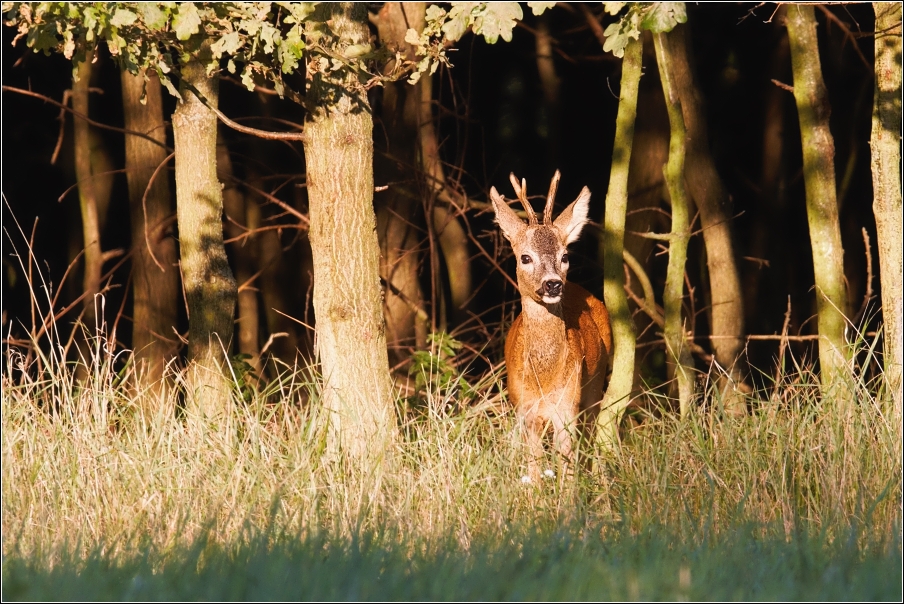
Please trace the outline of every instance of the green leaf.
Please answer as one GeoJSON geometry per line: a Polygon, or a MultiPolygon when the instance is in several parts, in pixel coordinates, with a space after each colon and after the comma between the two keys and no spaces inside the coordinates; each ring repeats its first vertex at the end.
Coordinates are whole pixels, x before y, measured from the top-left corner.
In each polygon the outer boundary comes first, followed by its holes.
{"type": "Polygon", "coordinates": [[[426,13],[426,19],[428,22],[433,21],[437,21],[442,18],[446,15],[446,11],[438,5],[432,4],[427,8],[426,13]]]}
{"type": "Polygon", "coordinates": [[[467,31],[471,23],[471,8],[477,3],[467,3],[459,2],[453,4],[452,9],[448,15],[448,20],[442,27],[442,31],[450,41],[456,41],[462,38],[467,31]]]}
{"type": "Polygon", "coordinates": [[[416,46],[420,44],[420,34],[414,29],[409,28],[406,33],[405,40],[408,44],[416,46]]]}
{"type": "Polygon", "coordinates": [[[621,22],[616,22],[608,26],[604,32],[606,39],[603,48],[604,52],[612,52],[614,56],[623,58],[625,49],[629,40],[629,36],[621,31],[621,22]]]}
{"type": "Polygon", "coordinates": [[[211,51],[214,57],[219,58],[224,54],[233,55],[242,47],[242,40],[238,32],[232,32],[228,33],[211,45],[211,51]]]}
{"type": "Polygon", "coordinates": [[[162,10],[157,3],[151,2],[143,2],[138,4],[137,8],[140,13],[145,24],[150,30],[155,31],[161,30],[166,26],[169,15],[169,10],[162,10]]]}
{"type": "Polygon", "coordinates": [[[517,21],[523,19],[523,12],[518,2],[496,2],[487,4],[482,14],[474,20],[473,30],[477,34],[483,35],[487,43],[494,44],[500,36],[507,42],[512,40],[512,33],[517,21]]]}
{"type": "Polygon", "coordinates": [[[605,12],[613,16],[619,13],[622,9],[628,2],[604,2],[604,8],[605,12]]]}
{"type": "Polygon", "coordinates": [[[254,91],[255,87],[255,83],[253,79],[253,73],[250,65],[246,65],[246,66],[242,73],[241,77],[241,81],[249,91],[254,91]]]}
{"type": "Polygon", "coordinates": [[[531,8],[534,15],[540,15],[548,9],[552,9],[558,3],[554,2],[527,2],[528,6],[531,8]]]}
{"type": "Polygon", "coordinates": [[[190,2],[184,2],[179,5],[179,9],[173,20],[173,28],[176,33],[177,39],[184,41],[189,39],[193,35],[199,32],[201,21],[198,11],[194,4],[190,2]]]}
{"type": "Polygon", "coordinates": [[[641,25],[643,29],[647,29],[655,33],[662,33],[671,31],[678,23],[685,23],[687,19],[685,3],[681,2],[664,2],[662,3],[655,3],[649,7],[642,21],[641,25]]]}
{"type": "Polygon", "coordinates": [[[127,26],[133,24],[138,19],[138,15],[136,13],[126,9],[116,9],[110,22],[111,25],[118,28],[119,27],[127,26]]]}

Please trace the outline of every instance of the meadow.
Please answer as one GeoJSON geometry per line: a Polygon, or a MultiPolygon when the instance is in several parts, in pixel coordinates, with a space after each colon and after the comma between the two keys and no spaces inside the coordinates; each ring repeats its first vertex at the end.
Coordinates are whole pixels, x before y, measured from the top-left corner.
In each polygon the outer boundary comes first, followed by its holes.
{"type": "Polygon", "coordinates": [[[593,452],[593,469],[564,480],[557,475],[538,484],[525,483],[526,454],[514,415],[499,402],[503,375],[488,376],[473,403],[460,406],[460,382],[431,388],[417,400],[399,401],[401,437],[372,468],[354,468],[328,452],[317,402],[318,380],[311,370],[285,367],[276,379],[237,395],[224,422],[202,428],[179,417],[179,373],[174,369],[166,386],[137,389],[128,355],[99,337],[85,364],[91,374],[79,381],[57,351],[30,358],[12,346],[5,351],[2,400],[3,600],[398,599],[901,600],[901,427],[889,422],[889,401],[877,384],[854,378],[821,397],[814,376],[801,366],[780,377],[744,418],[720,417],[718,396],[710,391],[692,413],[680,419],[663,407],[627,429],[615,451],[593,452]],[[155,414],[143,413],[148,397],[157,397],[155,414]]]}

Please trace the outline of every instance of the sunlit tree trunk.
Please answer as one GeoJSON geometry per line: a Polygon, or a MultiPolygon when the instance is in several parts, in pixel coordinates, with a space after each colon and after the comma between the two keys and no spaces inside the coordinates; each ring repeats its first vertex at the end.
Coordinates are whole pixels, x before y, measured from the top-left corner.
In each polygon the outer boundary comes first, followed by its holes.
{"type": "Polygon", "coordinates": [[[679,94],[687,135],[685,178],[690,197],[699,210],[706,255],[710,288],[711,314],[712,349],[716,360],[723,370],[717,381],[725,411],[734,415],[743,415],[746,411],[746,400],[739,387],[744,378],[741,355],[744,344],[744,304],[732,233],[732,212],[728,194],[717,171],[709,146],[709,138],[702,95],[696,82],[691,64],[691,53],[686,38],[687,26],[679,26],[668,34],[672,60],[671,66],[674,82],[679,94]]]}
{"type": "MultiPolygon", "coordinates": [[[[181,270],[189,317],[189,364],[187,382],[186,408],[190,418],[203,418],[216,421],[229,406],[231,399],[231,387],[228,367],[237,294],[235,281],[225,253],[222,222],[223,202],[221,186],[217,176],[217,118],[190,89],[182,87],[182,97],[172,117],[175,145],[177,207],[181,270]]],[[[208,103],[215,107],[218,102],[218,80],[207,76],[202,56],[209,53],[209,43],[205,42],[201,52],[202,59],[192,59],[182,67],[181,75],[184,81],[202,94],[208,103]]]]}
{"type": "Polygon", "coordinates": [[[902,419],[902,365],[904,361],[904,303],[902,248],[904,244],[904,225],[902,221],[901,159],[902,74],[902,4],[889,2],[873,4],[876,16],[875,61],[875,90],[871,140],[872,168],[874,196],[873,207],[877,228],[882,294],[885,376],[894,404],[890,420],[900,427],[902,419]]]}
{"type": "MultiPolygon", "coordinates": [[[[132,345],[136,361],[144,366],[138,370],[150,384],[161,384],[166,364],[175,356],[178,346],[174,331],[177,320],[177,304],[180,298],[175,240],[168,233],[173,210],[168,171],[162,164],[166,159],[166,128],[163,118],[161,84],[153,72],[146,83],[143,76],[134,76],[123,70],[121,74],[125,128],[147,134],[162,144],[158,145],[136,136],[125,136],[125,163],[128,181],[132,248],[132,272],[133,316],[132,345]],[[146,104],[142,105],[140,99],[146,85],[146,104]],[[159,167],[157,174],[149,190],[150,180],[159,167]]],[[[156,397],[142,397],[150,402],[156,397]]]]}
{"type": "MultiPolygon", "coordinates": [[[[323,379],[322,404],[330,416],[329,445],[334,452],[342,451],[366,466],[376,462],[395,435],[395,414],[388,364],[379,272],[379,248],[373,204],[373,122],[367,94],[354,75],[343,70],[320,72],[315,58],[307,64],[307,112],[304,142],[310,213],[310,237],[313,257],[314,287],[313,301],[317,320],[317,347],[323,379]]],[[[334,3],[318,5],[317,20],[330,21],[335,38],[321,37],[317,42],[341,56],[349,45],[368,43],[367,9],[365,4],[334,3]]]]}
{"type": "Polygon", "coordinates": [[[684,183],[686,144],[686,132],[679,93],[673,77],[672,54],[669,46],[671,34],[654,34],[654,42],[659,70],[668,111],[671,131],[668,162],[663,169],[671,200],[671,231],[668,237],[669,253],[666,281],[663,297],[664,313],[664,336],[668,361],[674,364],[680,411],[683,417],[688,411],[694,394],[693,362],[688,344],[682,312],[682,303],[684,292],[684,278],[688,243],[690,236],[689,207],[684,183]]]}
{"type": "Polygon", "coordinates": [[[609,312],[613,336],[612,374],[603,400],[597,428],[597,439],[603,447],[610,448],[617,442],[619,421],[624,410],[629,403],[633,385],[636,336],[627,301],[623,263],[624,239],[628,194],[628,177],[636,115],[639,84],[642,70],[643,38],[628,43],[623,60],[615,138],[605,210],[603,242],[604,300],[609,312]]]}
{"type": "Polygon", "coordinates": [[[806,202],[815,277],[819,339],[820,378],[824,392],[844,374],[847,366],[845,358],[845,322],[847,298],[844,288],[843,252],[836,197],[836,185],[834,163],[834,142],[829,126],[830,105],[821,70],[813,5],[787,5],[786,20],[790,44],[795,98],[800,123],[806,202]]]}
{"type": "MultiPolygon", "coordinates": [[[[103,261],[100,234],[97,199],[91,161],[91,147],[90,126],[87,121],[76,116],[74,124],[75,173],[78,184],[84,251],[84,271],[82,291],[84,295],[82,320],[90,335],[94,335],[97,322],[95,307],[95,296],[100,290],[103,261]]],[[[76,66],[77,76],[73,78],[72,102],[73,110],[86,116],[90,115],[89,91],[92,66],[93,53],[89,53],[85,60],[76,66]]],[[[86,349],[83,353],[88,358],[86,349]]]]}

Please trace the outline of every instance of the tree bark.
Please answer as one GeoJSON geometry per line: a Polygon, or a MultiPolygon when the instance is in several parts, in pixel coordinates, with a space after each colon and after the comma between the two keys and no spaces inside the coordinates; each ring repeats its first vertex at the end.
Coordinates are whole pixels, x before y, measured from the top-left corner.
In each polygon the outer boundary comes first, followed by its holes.
{"type": "Polygon", "coordinates": [[[902,218],[901,159],[902,70],[902,4],[889,2],[873,4],[876,16],[875,32],[875,85],[871,140],[872,170],[874,195],[873,208],[876,221],[879,253],[883,316],[885,377],[888,390],[892,396],[893,408],[889,410],[890,420],[900,429],[902,418],[902,369],[904,362],[904,291],[901,284],[904,267],[901,251],[904,246],[904,226],[902,218]]]}
{"type": "MultiPolygon", "coordinates": [[[[168,230],[173,211],[168,172],[162,168],[148,190],[148,185],[154,173],[166,160],[166,128],[163,118],[161,85],[155,73],[150,73],[146,84],[143,75],[134,76],[123,70],[121,74],[125,129],[146,133],[162,144],[156,145],[137,136],[125,136],[125,162],[129,191],[132,249],[132,278],[133,312],[132,343],[134,359],[139,366],[139,375],[150,385],[161,385],[165,367],[176,355],[179,346],[173,331],[177,321],[177,307],[179,292],[176,245],[168,230]],[[146,104],[142,105],[139,100],[146,85],[146,104]]],[[[156,397],[141,397],[151,405],[156,397]]]]}
{"type": "MultiPolygon", "coordinates": [[[[95,330],[98,326],[95,305],[95,296],[99,294],[103,261],[100,234],[97,199],[91,159],[91,148],[90,125],[86,120],[76,117],[74,123],[75,170],[78,186],[84,250],[84,272],[82,289],[84,294],[82,322],[89,336],[95,334],[95,330]]],[[[86,116],[90,115],[89,90],[91,76],[93,53],[89,53],[85,60],[76,66],[77,76],[73,78],[72,99],[73,110],[86,116]]]]}
{"type": "MultiPolygon", "coordinates": [[[[427,327],[422,309],[423,293],[418,276],[419,258],[419,239],[414,217],[417,213],[417,197],[414,193],[420,102],[420,83],[411,85],[404,81],[388,83],[383,88],[382,123],[385,135],[376,139],[386,141],[386,147],[376,156],[375,169],[381,181],[399,183],[378,197],[377,225],[381,254],[380,274],[386,283],[384,312],[390,355],[395,366],[410,357],[410,347],[423,348],[426,343],[427,327]]],[[[381,44],[393,52],[399,52],[406,60],[415,60],[415,49],[404,40],[408,28],[423,30],[425,23],[426,3],[385,3],[374,19],[381,44]]]]}
{"type": "Polygon", "coordinates": [[[612,374],[603,399],[597,427],[597,441],[609,450],[617,443],[620,418],[630,399],[633,387],[636,337],[625,290],[625,278],[623,260],[625,227],[628,197],[628,176],[636,115],[639,84],[642,72],[643,38],[628,43],[623,59],[616,130],[605,210],[603,242],[604,300],[609,313],[613,336],[612,374]]]}
{"type": "Polygon", "coordinates": [[[815,277],[819,339],[820,379],[824,394],[845,372],[847,365],[844,352],[847,297],[844,290],[843,251],[837,206],[834,161],[834,142],[829,126],[830,105],[822,76],[816,30],[816,23],[812,5],[789,5],[786,13],[792,65],[794,92],[800,123],[807,211],[815,277]]]}
{"type": "Polygon", "coordinates": [[[706,255],[710,287],[711,333],[718,337],[711,342],[714,356],[721,369],[717,382],[725,412],[734,415],[744,415],[746,411],[745,397],[738,388],[744,379],[741,356],[744,345],[744,309],[742,289],[735,254],[731,224],[732,212],[730,200],[716,168],[710,149],[703,101],[691,64],[691,52],[686,38],[687,26],[679,25],[668,35],[672,58],[671,67],[681,106],[687,133],[687,143],[685,163],[685,179],[690,197],[699,210],[706,255]]]}
{"type": "Polygon", "coordinates": [[[693,359],[686,341],[685,326],[682,317],[682,303],[684,291],[684,278],[690,232],[688,200],[684,184],[686,144],[686,132],[679,93],[674,81],[672,52],[669,46],[671,34],[654,34],[654,43],[660,75],[668,111],[671,131],[668,162],[663,169],[671,200],[671,231],[669,235],[669,256],[663,300],[664,308],[664,334],[667,358],[674,365],[681,416],[685,416],[689,410],[694,393],[693,359]]]}
{"type": "MultiPolygon", "coordinates": [[[[394,440],[396,419],[389,372],[379,273],[379,247],[373,203],[373,121],[367,95],[354,74],[344,69],[320,72],[316,55],[307,62],[307,112],[304,141],[310,214],[310,234],[314,273],[314,305],[317,321],[317,346],[323,379],[322,403],[330,418],[328,445],[333,452],[347,454],[363,469],[379,463],[379,455],[394,440]]],[[[369,36],[366,4],[332,3],[317,6],[317,20],[330,23],[331,36],[323,35],[318,42],[341,56],[349,45],[367,43],[369,36]]]]}
{"type": "MultiPolygon", "coordinates": [[[[231,391],[228,367],[237,294],[235,281],[225,253],[222,222],[223,200],[221,185],[217,177],[217,117],[190,89],[183,85],[181,92],[182,97],[172,117],[175,145],[177,208],[182,276],[189,317],[189,369],[186,408],[189,417],[214,421],[220,419],[230,403],[231,391]]],[[[182,79],[202,95],[210,105],[216,107],[218,100],[218,79],[206,76],[204,55],[209,53],[209,42],[204,42],[200,58],[193,58],[182,67],[182,79]]]]}

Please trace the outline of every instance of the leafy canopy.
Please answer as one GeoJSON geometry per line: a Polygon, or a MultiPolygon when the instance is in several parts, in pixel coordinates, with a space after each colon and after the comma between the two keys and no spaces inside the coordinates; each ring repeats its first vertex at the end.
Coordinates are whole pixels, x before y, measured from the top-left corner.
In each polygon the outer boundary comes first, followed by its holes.
{"type": "Polygon", "coordinates": [[[606,52],[610,51],[617,57],[623,57],[625,48],[630,39],[638,39],[644,29],[656,33],[670,32],[677,24],[687,22],[685,2],[662,2],[658,3],[626,2],[604,2],[605,11],[611,15],[616,15],[628,6],[626,13],[616,22],[609,25],[604,32],[606,39],[603,48],[606,52]]]}
{"type": "MultiPolygon", "coordinates": [[[[282,76],[295,72],[303,58],[317,71],[353,70],[366,87],[411,74],[410,81],[415,83],[422,72],[434,72],[440,63],[448,64],[444,49],[471,30],[493,44],[500,38],[509,41],[516,23],[524,15],[517,2],[452,2],[448,10],[432,4],[427,11],[427,25],[424,31],[409,30],[406,40],[417,47],[418,60],[414,62],[396,59],[393,71],[382,75],[372,65],[391,58],[385,49],[375,49],[369,44],[351,45],[340,52],[324,42],[330,39],[329,23],[315,21],[315,2],[110,2],[80,3],[58,2],[2,2],[4,23],[19,30],[13,43],[24,37],[28,46],[36,52],[58,51],[77,64],[84,61],[100,40],[105,42],[110,52],[129,73],[137,74],[153,69],[170,92],[179,97],[176,87],[167,76],[198,54],[203,43],[209,43],[210,55],[205,60],[208,74],[220,70],[223,59],[229,73],[239,73],[242,83],[251,91],[257,85],[270,83],[281,97],[288,87],[282,76]]],[[[535,15],[553,6],[555,2],[529,2],[535,15]]]]}

